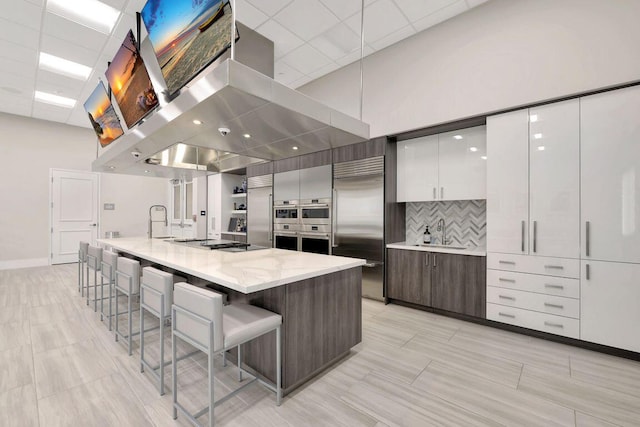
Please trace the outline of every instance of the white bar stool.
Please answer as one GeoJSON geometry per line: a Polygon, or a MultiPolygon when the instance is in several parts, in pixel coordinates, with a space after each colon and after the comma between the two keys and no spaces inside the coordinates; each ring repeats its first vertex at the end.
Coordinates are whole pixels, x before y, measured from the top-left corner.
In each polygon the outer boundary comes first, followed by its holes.
{"type": "Polygon", "coordinates": [[[97,311],[97,290],[98,286],[97,275],[101,269],[103,250],[101,247],[93,246],[89,245],[87,255],[87,263],[86,267],[87,271],[86,292],[86,304],[89,305],[90,299],[90,288],[94,288],[94,311],[97,311]],[[94,273],[94,278],[93,285],[91,285],[89,273],[90,268],[94,273]]]}
{"type": "MultiPolygon", "coordinates": [[[[174,303],[172,307],[172,356],[175,361],[172,365],[173,418],[177,419],[178,409],[195,425],[199,425],[196,419],[208,412],[209,416],[209,426],[214,426],[214,407],[224,402],[255,381],[260,382],[276,393],[276,400],[279,407],[281,400],[281,329],[282,319],[280,315],[255,306],[244,304],[233,304],[223,307],[223,298],[220,294],[199,288],[186,283],[176,283],[174,289],[174,303]],[[214,355],[248,342],[274,330],[276,331],[276,384],[270,384],[255,377],[244,385],[216,401],[214,397],[214,355]],[[177,363],[176,357],[177,339],[181,339],[208,355],[209,389],[209,406],[192,415],[178,402],[177,381],[177,363]]],[[[238,359],[238,369],[242,372],[249,373],[241,369],[241,359],[238,359]]]]}
{"type": "Polygon", "coordinates": [[[113,318],[112,310],[113,288],[115,284],[115,279],[116,275],[118,254],[107,250],[103,251],[103,258],[101,266],[101,321],[103,321],[106,314],[109,320],[108,323],[109,331],[112,331],[112,316],[113,318]],[[104,310],[104,300],[108,298],[109,302],[108,307],[108,315],[104,310]],[[104,289],[105,283],[108,287],[108,297],[105,298],[104,293],[104,289]]]}
{"type": "Polygon", "coordinates": [[[81,292],[81,296],[84,297],[84,270],[87,259],[86,257],[87,255],[89,244],[88,242],[81,241],[79,242],[78,263],[78,292],[81,292]]]}
{"type": "MultiPolygon", "coordinates": [[[[179,282],[183,282],[187,279],[152,267],[144,267],[142,270],[142,281],[140,289],[140,331],[142,331],[140,337],[140,368],[142,373],[147,368],[157,381],[160,395],[164,395],[164,369],[166,365],[172,363],[172,361],[165,361],[164,354],[164,335],[165,325],[171,318],[171,306],[173,303],[173,291],[174,283],[179,282]],[[160,348],[159,365],[153,367],[144,357],[144,332],[160,328],[160,348]],[[144,323],[145,311],[157,317],[159,321],[159,327],[144,330],[144,323]]],[[[183,359],[192,355],[193,353],[181,357],[179,360],[183,359]]]]}
{"type": "Polygon", "coordinates": [[[132,305],[134,296],[139,295],[140,289],[140,263],[138,261],[123,257],[118,257],[115,282],[115,337],[116,343],[119,337],[127,340],[128,350],[128,354],[132,356],[132,340],[133,336],[139,334],[139,331],[134,333],[132,330],[132,316],[133,312],[132,305]],[[126,313],[128,314],[128,330],[126,335],[119,330],[119,318],[120,314],[118,301],[120,292],[127,297],[128,303],[128,308],[126,313]]]}

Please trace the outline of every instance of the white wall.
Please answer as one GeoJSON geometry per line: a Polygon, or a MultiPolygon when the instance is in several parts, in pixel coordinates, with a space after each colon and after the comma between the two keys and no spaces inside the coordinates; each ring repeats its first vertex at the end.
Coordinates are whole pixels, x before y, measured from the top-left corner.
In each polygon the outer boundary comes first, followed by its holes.
{"type": "MultiPolygon", "coordinates": [[[[363,120],[371,125],[371,137],[392,134],[595,89],[640,80],[640,26],[637,22],[640,12],[640,0],[490,0],[485,4],[368,57],[364,65],[364,97],[363,120]]],[[[298,89],[313,97],[358,118],[359,68],[357,62],[298,89]]]]}
{"type": "MultiPolygon", "coordinates": [[[[0,128],[3,132],[0,147],[0,269],[47,264],[49,254],[49,187],[50,168],[90,171],[92,162],[96,155],[96,138],[92,130],[47,121],[0,113],[0,128]]],[[[145,235],[147,227],[146,223],[149,205],[153,203],[167,204],[166,179],[101,174],[102,199],[116,204],[116,210],[105,215],[101,208],[101,229],[121,231],[127,235],[145,235]]]]}

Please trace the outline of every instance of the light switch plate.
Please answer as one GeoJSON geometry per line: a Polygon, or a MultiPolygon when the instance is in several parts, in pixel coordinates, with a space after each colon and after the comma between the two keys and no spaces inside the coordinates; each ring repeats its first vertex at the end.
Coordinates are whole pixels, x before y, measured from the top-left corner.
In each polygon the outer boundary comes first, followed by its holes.
{"type": "Polygon", "coordinates": [[[115,210],[115,204],[113,203],[105,203],[104,206],[104,210],[115,210]]]}

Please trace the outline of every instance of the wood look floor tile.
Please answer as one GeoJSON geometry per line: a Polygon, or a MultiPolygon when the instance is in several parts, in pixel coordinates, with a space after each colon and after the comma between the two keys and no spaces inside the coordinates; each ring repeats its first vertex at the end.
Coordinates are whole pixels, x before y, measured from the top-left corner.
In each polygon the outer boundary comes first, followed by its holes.
{"type": "Polygon", "coordinates": [[[4,427],[35,427],[39,426],[38,415],[38,409],[34,385],[30,384],[21,387],[13,388],[7,391],[0,393],[0,425],[4,427]]]}
{"type": "Polygon", "coordinates": [[[5,392],[17,387],[21,387],[30,384],[34,383],[33,374],[33,367],[31,346],[22,346],[13,348],[6,350],[0,351],[0,393],[5,392]]]}
{"type": "MultiPolygon", "coordinates": [[[[402,338],[415,334],[419,334],[424,336],[428,336],[431,340],[442,342],[448,342],[459,328],[450,325],[433,322],[418,321],[408,316],[386,317],[379,315],[369,319],[366,323],[366,328],[372,331],[389,330],[402,331],[404,332],[402,338]]],[[[406,340],[401,345],[407,342],[406,340]]]]}
{"type": "Polygon", "coordinates": [[[147,416],[140,401],[137,400],[120,374],[112,374],[70,389],[65,390],[48,397],[38,400],[40,427],[78,425],[89,426],[140,427],[153,425],[147,416]]]}
{"type": "Polygon", "coordinates": [[[616,424],[614,424],[597,418],[580,412],[576,412],[576,427],[620,427],[616,424]]]}
{"type": "Polygon", "coordinates": [[[0,324],[0,351],[2,351],[31,344],[30,323],[29,321],[13,321],[0,324]]]}
{"type": "Polygon", "coordinates": [[[572,378],[588,383],[629,394],[635,396],[640,400],[640,362],[623,359],[612,356],[608,356],[596,353],[588,356],[582,354],[575,356],[570,356],[571,362],[571,374],[572,378]]]}
{"type": "Polygon", "coordinates": [[[63,302],[39,306],[30,308],[30,316],[31,324],[35,325],[62,322],[71,317],[75,317],[80,313],[71,301],[65,301],[63,302]]]}
{"type": "Polygon", "coordinates": [[[16,306],[0,307],[0,325],[11,322],[21,322],[29,320],[29,310],[27,305],[18,305],[16,306]]]}
{"type": "Polygon", "coordinates": [[[36,387],[39,399],[97,379],[115,373],[117,369],[111,358],[107,356],[98,341],[92,340],[84,341],[40,353],[34,354],[36,381],[36,387]]]}
{"type": "Polygon", "coordinates": [[[520,393],[509,387],[471,375],[465,371],[454,369],[449,365],[434,360],[412,385],[437,396],[444,400],[506,426],[575,426],[574,410],[553,403],[547,400],[520,393]]]}
{"type": "Polygon", "coordinates": [[[518,390],[524,393],[552,401],[600,419],[609,421],[622,426],[637,426],[640,419],[640,401],[637,397],[571,378],[555,375],[543,369],[525,365],[518,390]]]}
{"type": "Polygon", "coordinates": [[[78,313],[62,321],[51,323],[36,324],[31,326],[31,331],[34,353],[38,353],[72,344],[92,338],[93,332],[86,324],[84,316],[78,313]]]}
{"type": "Polygon", "coordinates": [[[431,360],[428,356],[412,350],[383,345],[379,345],[374,348],[365,348],[349,359],[349,369],[353,369],[356,373],[365,374],[369,372],[374,372],[397,381],[409,384],[415,380],[431,360]]]}
{"type": "Polygon", "coordinates": [[[0,307],[10,307],[22,305],[28,305],[29,301],[28,294],[25,288],[15,283],[11,285],[5,284],[9,281],[3,281],[0,285],[0,307]]]}

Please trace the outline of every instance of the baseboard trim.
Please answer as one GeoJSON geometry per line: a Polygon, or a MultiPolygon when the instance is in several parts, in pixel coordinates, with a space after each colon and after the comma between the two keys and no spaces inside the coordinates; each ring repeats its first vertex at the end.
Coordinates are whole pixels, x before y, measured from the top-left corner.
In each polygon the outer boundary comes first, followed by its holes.
{"type": "Polygon", "coordinates": [[[0,261],[0,270],[18,269],[35,267],[48,266],[49,264],[49,258],[34,258],[32,259],[11,260],[7,261],[0,261]]]}

